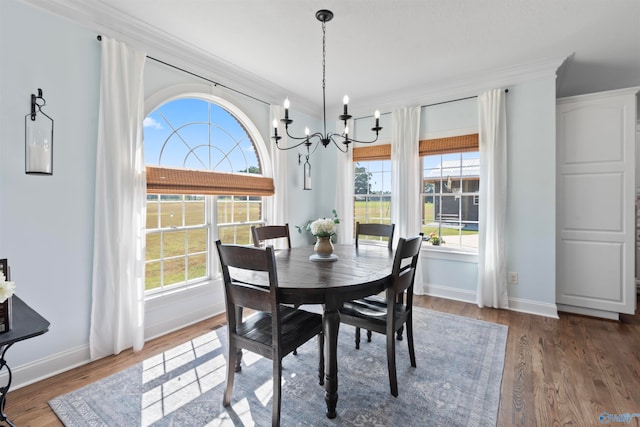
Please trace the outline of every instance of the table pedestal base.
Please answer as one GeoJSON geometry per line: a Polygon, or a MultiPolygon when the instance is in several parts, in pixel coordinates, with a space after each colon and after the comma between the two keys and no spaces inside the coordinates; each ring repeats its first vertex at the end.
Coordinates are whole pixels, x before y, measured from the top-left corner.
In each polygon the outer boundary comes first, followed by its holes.
{"type": "Polygon", "coordinates": [[[331,419],[337,417],[336,408],[338,397],[338,378],[337,353],[338,334],[340,321],[338,309],[325,309],[323,316],[323,331],[325,339],[325,400],[327,407],[326,416],[331,419]]]}

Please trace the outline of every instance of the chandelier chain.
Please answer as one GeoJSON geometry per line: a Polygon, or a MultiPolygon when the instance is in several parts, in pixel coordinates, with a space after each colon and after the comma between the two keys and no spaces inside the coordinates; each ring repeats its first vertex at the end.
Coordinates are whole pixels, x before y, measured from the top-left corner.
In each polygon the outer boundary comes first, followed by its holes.
{"type": "Polygon", "coordinates": [[[323,120],[324,126],[323,128],[325,136],[327,134],[326,127],[326,67],[326,23],[324,20],[322,23],[322,29],[323,37],[322,44],[323,48],[322,53],[322,80],[323,102],[323,120]]]}

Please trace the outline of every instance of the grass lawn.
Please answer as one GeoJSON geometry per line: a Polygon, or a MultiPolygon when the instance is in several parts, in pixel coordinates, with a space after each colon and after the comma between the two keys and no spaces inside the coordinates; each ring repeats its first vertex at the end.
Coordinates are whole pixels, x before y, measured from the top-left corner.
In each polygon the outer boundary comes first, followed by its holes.
{"type": "MultiPolygon", "coordinates": [[[[207,276],[207,250],[208,232],[205,226],[205,200],[176,201],[149,201],[147,207],[147,229],[158,228],[147,234],[146,245],[146,290],[160,288],[162,276],[164,286],[182,283],[187,281],[207,276]],[[171,229],[184,226],[189,229],[171,229]],[[164,262],[159,261],[163,256],[164,262]]],[[[224,223],[260,221],[262,204],[255,201],[221,199],[217,203],[218,236],[223,243],[244,244],[251,244],[250,231],[250,224],[225,226],[224,223]]],[[[351,226],[355,229],[355,222],[390,223],[390,201],[355,201],[354,206],[354,222],[351,226]]],[[[476,235],[478,231],[441,228],[441,236],[476,235]]],[[[434,224],[434,209],[432,203],[425,203],[423,224],[434,224]]],[[[431,232],[438,232],[438,226],[423,225],[422,230],[427,237],[431,232]]]]}

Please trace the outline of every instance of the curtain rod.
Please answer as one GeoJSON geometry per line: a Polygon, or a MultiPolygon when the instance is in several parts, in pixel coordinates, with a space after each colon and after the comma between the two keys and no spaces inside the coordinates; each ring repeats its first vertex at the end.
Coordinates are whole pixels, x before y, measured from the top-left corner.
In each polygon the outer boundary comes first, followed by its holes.
{"type": "MultiPolygon", "coordinates": [[[[472,96],[460,98],[452,100],[444,101],[436,103],[424,105],[421,105],[420,108],[435,106],[443,104],[461,101],[476,98],[479,96],[477,94],[476,96],[472,96]]],[[[354,118],[354,120],[367,119],[373,117],[373,115],[367,115],[369,116],[357,117],[359,118],[354,118]]],[[[381,113],[381,115],[385,115],[392,114],[392,112],[384,112],[386,113],[381,113]]],[[[509,92],[509,89],[505,89],[504,92],[507,93],[509,92]]]]}
{"type": "MultiPolygon", "coordinates": [[[[466,100],[476,98],[479,96],[477,95],[475,96],[470,96],[452,100],[444,101],[436,103],[424,105],[421,105],[421,108],[426,107],[434,106],[448,103],[466,100]]],[[[509,89],[505,89],[504,92],[507,93],[509,92],[509,89]]]]}
{"type": "MultiPolygon", "coordinates": [[[[267,105],[271,105],[271,103],[258,98],[248,94],[215,81],[195,73],[179,67],[161,60],[148,55],[146,55],[147,58],[167,66],[183,72],[206,81],[213,84],[217,87],[218,86],[229,90],[257,101],[263,103],[267,105]]],[[[102,36],[97,34],[97,40],[102,42],[102,36]]]]}

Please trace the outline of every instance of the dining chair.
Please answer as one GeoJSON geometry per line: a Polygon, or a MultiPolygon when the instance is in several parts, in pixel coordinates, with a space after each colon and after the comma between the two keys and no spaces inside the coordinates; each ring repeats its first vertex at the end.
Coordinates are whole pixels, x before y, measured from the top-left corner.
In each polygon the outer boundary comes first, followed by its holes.
{"type": "Polygon", "coordinates": [[[277,290],[278,284],[274,251],[272,246],[268,246],[264,249],[237,245],[224,245],[218,240],[216,244],[220,260],[224,282],[228,336],[227,376],[223,402],[225,407],[230,405],[235,373],[241,371],[242,348],[273,360],[272,426],[278,426],[280,421],[282,359],[294,350],[317,335],[319,358],[318,372],[320,384],[324,384],[324,337],[322,333],[322,316],[318,314],[296,309],[281,305],[277,290]],[[234,276],[241,270],[256,272],[263,272],[252,277],[265,277],[264,272],[268,274],[269,288],[263,283],[252,283],[243,276],[243,281],[235,280],[234,276]],[[243,319],[243,308],[254,310],[253,314],[243,319]]]}
{"type": "MultiPolygon", "coordinates": [[[[388,237],[388,248],[391,252],[393,245],[393,239],[395,227],[395,224],[363,223],[356,222],[355,241],[356,249],[358,246],[359,235],[369,236],[388,237]]],[[[361,330],[357,326],[356,331],[356,348],[359,348],[361,330]]],[[[367,341],[371,343],[372,333],[369,329],[367,332],[367,341]]]]}
{"type": "Polygon", "coordinates": [[[411,366],[416,368],[412,322],[413,292],[415,273],[422,241],[422,234],[408,239],[400,238],[394,258],[390,285],[385,292],[387,296],[383,299],[377,296],[369,297],[344,303],[340,311],[340,322],[386,335],[386,341],[387,357],[391,394],[397,398],[398,390],[395,357],[395,335],[405,324],[411,366]]]}
{"type": "Polygon", "coordinates": [[[393,244],[393,239],[395,227],[395,224],[366,223],[362,223],[356,222],[355,237],[355,244],[357,248],[358,246],[359,236],[362,235],[369,236],[388,237],[388,247],[391,251],[393,244]]]}
{"type": "Polygon", "coordinates": [[[291,248],[291,241],[290,236],[289,227],[288,223],[283,225],[271,225],[258,227],[254,226],[251,226],[251,232],[254,244],[254,246],[259,247],[263,247],[264,242],[267,240],[277,239],[282,238],[286,238],[287,248],[291,248]]]}
{"type": "MultiPolygon", "coordinates": [[[[290,232],[288,223],[281,225],[273,225],[257,227],[255,226],[251,226],[251,232],[255,248],[256,247],[264,247],[266,241],[274,239],[282,239],[286,238],[287,248],[291,248],[290,232]]],[[[297,356],[297,349],[294,349],[293,354],[297,356]]]]}

